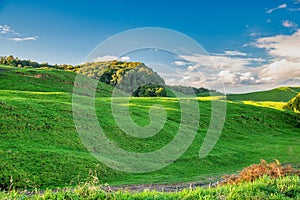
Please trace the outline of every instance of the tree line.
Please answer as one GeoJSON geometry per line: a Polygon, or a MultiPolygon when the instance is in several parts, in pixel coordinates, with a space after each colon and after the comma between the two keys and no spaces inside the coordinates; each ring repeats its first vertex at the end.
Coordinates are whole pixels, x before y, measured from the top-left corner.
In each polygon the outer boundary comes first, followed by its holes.
{"type": "Polygon", "coordinates": [[[0,59],[0,64],[6,65],[23,68],[50,68],[64,70],[75,72],[76,72],[79,70],[79,66],[73,66],[69,64],[63,64],[59,65],[55,64],[56,65],[51,65],[46,62],[40,63],[34,61],[28,60],[23,60],[18,58],[11,55],[7,56],[1,56],[0,59]]]}

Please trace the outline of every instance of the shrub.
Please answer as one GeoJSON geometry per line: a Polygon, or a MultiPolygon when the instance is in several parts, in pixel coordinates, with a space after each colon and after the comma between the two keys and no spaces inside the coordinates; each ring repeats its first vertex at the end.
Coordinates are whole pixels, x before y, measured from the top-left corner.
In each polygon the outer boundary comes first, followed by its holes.
{"type": "Polygon", "coordinates": [[[268,176],[271,178],[275,178],[287,176],[292,175],[296,175],[300,176],[300,171],[292,168],[291,165],[288,165],[284,166],[277,160],[274,161],[276,162],[268,163],[264,160],[260,160],[262,161],[258,164],[254,164],[247,167],[246,167],[236,175],[237,174],[227,175],[223,176],[224,181],[222,181],[222,184],[235,184],[247,181],[253,181],[264,176],[268,176]]]}

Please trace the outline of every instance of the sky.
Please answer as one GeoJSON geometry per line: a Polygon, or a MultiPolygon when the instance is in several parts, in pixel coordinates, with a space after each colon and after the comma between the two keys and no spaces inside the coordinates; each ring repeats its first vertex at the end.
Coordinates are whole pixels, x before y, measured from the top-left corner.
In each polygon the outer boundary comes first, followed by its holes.
{"type": "MultiPolygon", "coordinates": [[[[86,61],[87,57],[99,47],[98,45],[116,35],[129,30],[146,27],[158,27],[182,33],[202,46],[203,50],[199,52],[176,54],[159,50],[155,48],[129,52],[121,57],[110,52],[106,55],[102,54],[94,59],[101,60],[118,59],[128,61],[141,61],[158,71],[165,78],[167,83],[172,85],[179,84],[198,87],[205,86],[214,89],[222,90],[222,87],[228,93],[239,93],[269,89],[281,86],[300,86],[300,0],[247,0],[243,1],[231,0],[204,0],[168,1],[154,0],[150,1],[120,0],[101,1],[57,0],[0,0],[0,55],[12,55],[25,59],[53,64],[78,64],[86,61]]],[[[160,36],[152,35],[152,40],[160,36]]],[[[176,40],[176,36],[170,37],[176,40]]]]}

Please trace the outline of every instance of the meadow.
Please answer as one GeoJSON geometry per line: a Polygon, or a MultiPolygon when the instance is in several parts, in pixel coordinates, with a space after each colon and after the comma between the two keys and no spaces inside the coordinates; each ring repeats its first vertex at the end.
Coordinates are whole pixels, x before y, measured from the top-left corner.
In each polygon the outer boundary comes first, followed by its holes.
{"type": "MultiPolygon", "coordinates": [[[[257,163],[262,159],[269,161],[277,159],[286,164],[299,168],[300,158],[299,134],[300,118],[299,114],[288,111],[282,109],[282,105],[290,99],[266,99],[257,100],[235,96],[226,101],[227,109],[226,119],[222,133],[215,147],[206,157],[200,159],[198,155],[209,125],[212,101],[225,101],[217,98],[199,97],[198,104],[201,115],[197,134],[192,144],[182,156],[170,165],[157,171],[145,173],[127,173],[111,169],[93,157],[87,150],[82,143],[75,128],[72,111],[72,93],[76,73],[52,69],[37,69],[0,66],[0,188],[6,190],[11,188],[28,190],[75,186],[82,182],[88,181],[90,171],[96,171],[100,184],[118,185],[127,184],[149,184],[193,182],[209,183],[219,180],[222,175],[235,172],[253,163],[257,163]]],[[[95,98],[96,112],[100,125],[109,139],[120,147],[128,151],[139,152],[150,152],[160,148],[169,143],[177,132],[180,122],[180,106],[177,98],[167,97],[150,98],[146,97],[132,97],[128,105],[133,119],[138,124],[143,126],[149,124],[149,109],[151,105],[158,104],[163,106],[167,113],[167,120],[162,130],[154,136],[149,138],[138,138],[125,134],[117,125],[112,115],[111,104],[111,97],[112,86],[99,82],[95,98]]],[[[291,177],[277,181],[265,179],[243,186],[228,186],[207,191],[200,189],[196,191],[185,191],[181,193],[165,194],[154,192],[149,194],[152,198],[181,199],[182,195],[196,199],[202,193],[211,197],[215,195],[231,195],[234,200],[234,195],[247,188],[256,191],[256,187],[265,187],[271,183],[276,191],[292,182],[299,182],[299,177],[291,177]]],[[[111,194],[113,200],[118,195],[124,199],[130,195],[126,192],[121,194],[117,193],[111,194]]],[[[278,91],[290,91],[290,88],[277,90],[273,96],[278,96],[278,91]]],[[[142,197],[144,192],[131,197],[134,198],[142,197]]],[[[3,198],[14,194],[0,194],[3,198]]],[[[108,195],[100,192],[94,195],[108,195]]],[[[65,195],[76,195],[71,192],[65,195]]]]}

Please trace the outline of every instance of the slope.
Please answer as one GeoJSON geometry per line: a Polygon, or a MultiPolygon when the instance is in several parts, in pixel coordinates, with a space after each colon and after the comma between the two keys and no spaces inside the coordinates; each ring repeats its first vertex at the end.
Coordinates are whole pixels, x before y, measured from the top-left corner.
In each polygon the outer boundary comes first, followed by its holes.
{"type": "MultiPolygon", "coordinates": [[[[199,181],[208,182],[225,173],[231,173],[262,159],[269,160],[276,158],[285,163],[290,163],[297,166],[300,162],[299,129],[297,125],[300,116],[294,113],[228,101],[226,122],[221,136],[212,152],[205,158],[199,160],[198,153],[209,125],[211,115],[210,100],[199,100],[199,108],[201,112],[201,118],[197,135],[189,149],[177,160],[172,164],[158,171],[140,174],[134,174],[117,171],[107,167],[92,156],[83,145],[79,137],[74,124],[72,109],[72,87],[76,74],[62,71],[41,69],[21,69],[2,66],[0,74],[0,188],[7,188],[12,185],[18,188],[54,188],[85,181],[91,172],[103,183],[107,182],[112,185],[148,183],[169,183],[191,181],[199,181]]],[[[154,136],[149,138],[138,138],[125,134],[117,125],[112,114],[111,101],[109,97],[112,87],[103,83],[99,83],[97,94],[95,101],[97,117],[102,128],[109,139],[125,150],[137,152],[150,152],[160,148],[169,143],[177,132],[180,124],[180,107],[177,98],[132,98],[128,104],[133,120],[141,126],[149,124],[149,107],[158,103],[166,108],[167,120],[162,130],[154,136]]]]}
{"type": "Polygon", "coordinates": [[[286,109],[292,110],[292,111],[296,112],[300,112],[300,93],[298,93],[298,95],[290,100],[284,107],[286,109]]]}
{"type": "Polygon", "coordinates": [[[227,95],[227,99],[229,100],[233,100],[252,101],[267,101],[282,102],[286,102],[297,95],[300,91],[300,87],[279,87],[281,88],[276,88],[271,90],[265,91],[256,92],[241,94],[231,94],[227,95]]]}

